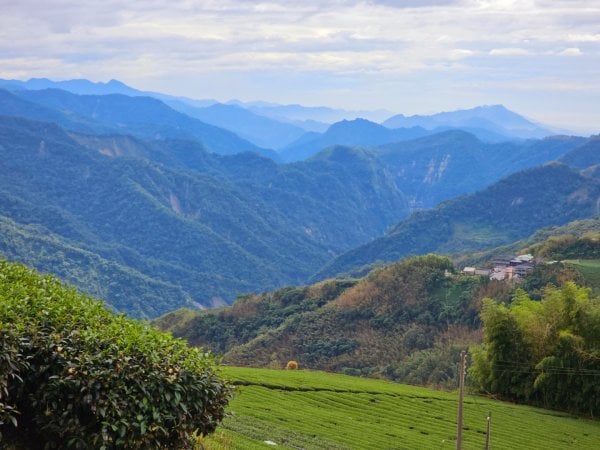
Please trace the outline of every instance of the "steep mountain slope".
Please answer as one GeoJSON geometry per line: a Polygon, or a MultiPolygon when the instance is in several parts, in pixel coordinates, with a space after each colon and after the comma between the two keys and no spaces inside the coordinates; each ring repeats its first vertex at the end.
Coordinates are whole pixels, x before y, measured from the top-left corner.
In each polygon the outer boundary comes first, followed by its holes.
{"type": "Polygon", "coordinates": [[[339,145],[372,147],[387,143],[411,139],[429,134],[426,130],[419,127],[391,130],[373,122],[363,119],[346,120],[333,124],[321,135],[312,133],[307,136],[303,136],[297,141],[281,150],[282,159],[289,162],[305,160],[329,145],[339,145]]]}
{"type": "Polygon", "coordinates": [[[389,128],[411,127],[418,126],[431,130],[440,127],[473,128],[487,130],[508,137],[531,138],[539,138],[553,134],[549,131],[500,105],[481,106],[470,109],[439,113],[428,116],[421,116],[417,115],[408,117],[401,114],[391,117],[382,124],[389,128]]]}
{"type": "Polygon", "coordinates": [[[34,261],[33,253],[39,252],[38,268],[63,274],[84,289],[98,289],[106,270],[87,266],[77,270],[74,265],[82,261],[103,266],[108,263],[118,266],[117,286],[106,294],[107,299],[120,309],[139,315],[152,315],[193,302],[206,305],[229,299],[242,292],[268,289],[279,285],[300,282],[335,254],[374,237],[406,214],[406,201],[377,161],[359,153],[340,162],[334,159],[281,167],[269,160],[250,153],[226,156],[207,153],[198,143],[182,141],[140,141],[130,137],[69,135],[55,125],[5,117],[0,120],[0,153],[3,160],[0,179],[0,213],[5,223],[4,252],[13,258],[34,261]],[[137,290],[146,291],[149,304],[116,297],[137,290]],[[169,290],[176,292],[159,305],[151,304],[160,294],[169,290]],[[66,259],[60,265],[52,255],[60,246],[66,259]]]}
{"type": "Polygon", "coordinates": [[[378,261],[393,261],[407,255],[434,252],[450,253],[494,247],[526,237],[540,228],[552,225],[561,225],[577,219],[594,217],[598,214],[597,203],[600,198],[600,183],[597,178],[588,178],[565,166],[556,164],[528,170],[512,175],[477,193],[444,202],[433,210],[414,213],[410,218],[401,222],[386,235],[340,256],[323,268],[313,279],[321,279],[378,261]]]}
{"type": "Polygon", "coordinates": [[[171,284],[179,284],[199,303],[209,304],[213,297],[230,297],[231,293],[255,289],[265,283],[282,283],[290,276],[296,278],[311,265],[310,260],[325,260],[327,251],[304,235],[301,229],[294,232],[287,219],[250,193],[244,193],[229,183],[199,174],[193,176],[140,160],[125,158],[112,159],[80,148],[60,130],[53,126],[16,120],[4,122],[1,139],[3,164],[0,190],[12,196],[1,202],[1,214],[23,224],[38,224],[68,240],[73,240],[78,248],[88,248],[104,257],[127,263],[130,267],[171,284]],[[130,254],[124,257],[123,248],[130,254]]]}
{"type": "Polygon", "coordinates": [[[259,115],[238,106],[218,103],[204,108],[199,108],[188,105],[182,105],[176,109],[202,121],[231,131],[258,146],[265,148],[278,149],[288,145],[305,133],[304,129],[294,125],[259,115]]]}
{"type": "Polygon", "coordinates": [[[560,161],[570,166],[583,169],[600,164],[600,135],[596,135],[591,137],[586,141],[563,156],[560,161]]]}
{"type": "Polygon", "coordinates": [[[445,271],[454,269],[450,260],[434,255],[428,255],[406,260],[375,271],[361,280],[330,280],[310,286],[284,289],[273,292],[239,298],[231,307],[201,312],[182,310],[168,314],[154,321],[155,325],[191,342],[224,354],[224,361],[237,365],[282,367],[289,359],[298,360],[303,368],[331,370],[364,375],[378,375],[400,380],[428,384],[453,384],[455,379],[455,364],[459,351],[453,344],[477,341],[478,314],[477,301],[484,292],[485,281],[474,277],[447,277],[445,271]],[[412,374],[409,365],[419,365],[418,358],[438,365],[435,370],[427,369],[427,362],[422,363],[422,379],[417,381],[417,370],[412,374]]]}
{"type": "MultiPolygon", "coordinates": [[[[187,306],[193,308],[199,306],[181,286],[160,280],[130,266],[131,262],[121,259],[116,255],[131,253],[127,248],[118,246],[94,248],[92,244],[65,238],[59,234],[51,232],[43,226],[35,224],[22,224],[0,215],[0,255],[9,260],[18,261],[45,273],[52,273],[61,279],[78,287],[90,295],[94,295],[109,300],[109,305],[116,310],[138,317],[154,317],[172,309],[176,305],[187,306]]],[[[0,201],[6,201],[6,196],[0,194],[0,201]]]]}
{"type": "Polygon", "coordinates": [[[418,139],[385,145],[374,150],[374,154],[379,157],[392,174],[401,190],[408,195],[415,207],[433,207],[441,201],[467,193],[475,192],[514,172],[555,160],[573,148],[585,142],[585,138],[559,136],[536,140],[492,144],[483,142],[468,133],[458,130],[451,130],[418,139]]]}
{"type": "Polygon", "coordinates": [[[135,157],[147,159],[178,169],[190,170],[214,177],[223,178],[241,188],[244,192],[253,193],[268,205],[281,213],[313,241],[325,246],[328,250],[337,253],[348,249],[386,231],[390,225],[408,214],[408,206],[404,196],[384,166],[369,152],[340,146],[332,147],[315,160],[279,166],[270,160],[251,153],[223,156],[206,153],[200,145],[185,141],[160,141],[144,142],[124,136],[93,136],[72,134],[73,139],[87,147],[110,157],[135,157]]]}
{"type": "MultiPolygon", "coordinates": [[[[146,139],[161,139],[170,138],[193,139],[201,142],[212,151],[224,154],[231,154],[246,151],[253,151],[269,157],[277,157],[273,151],[262,149],[239,137],[231,132],[202,122],[174,110],[158,100],[148,97],[131,97],[119,94],[103,95],[78,95],[56,89],[26,90],[13,91],[12,94],[33,104],[41,105],[44,109],[56,111],[68,117],[73,117],[76,122],[96,123],[95,132],[105,132],[109,130],[113,132],[130,134],[146,139]]],[[[54,121],[54,117],[33,117],[22,110],[13,110],[1,106],[0,112],[7,115],[20,115],[24,117],[54,121]]],[[[89,131],[89,127],[85,128],[79,127],[71,128],[69,122],[60,121],[59,124],[75,131],[89,131]]]]}
{"type": "Polygon", "coordinates": [[[28,101],[17,96],[12,92],[0,88],[0,115],[21,117],[33,120],[56,123],[63,127],[68,129],[86,133],[104,133],[110,131],[110,127],[102,125],[95,121],[63,112],[28,101]]]}

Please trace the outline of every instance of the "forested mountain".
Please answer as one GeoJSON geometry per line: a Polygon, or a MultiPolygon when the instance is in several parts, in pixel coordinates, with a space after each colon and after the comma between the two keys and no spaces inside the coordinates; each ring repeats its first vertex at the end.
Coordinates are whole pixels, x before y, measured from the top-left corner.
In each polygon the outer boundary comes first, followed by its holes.
{"type": "Polygon", "coordinates": [[[119,309],[139,316],[154,315],[179,306],[197,304],[209,305],[233,298],[236,294],[302,281],[333,255],[376,236],[407,213],[406,201],[376,159],[359,152],[342,159],[331,158],[281,167],[267,159],[248,153],[226,156],[207,153],[198,143],[182,141],[140,141],[130,137],[70,135],[55,125],[7,117],[0,119],[0,150],[2,159],[0,188],[3,235],[1,253],[30,263],[44,271],[57,272],[92,294],[103,295],[119,309]],[[124,298],[137,290],[142,293],[134,299],[124,298]],[[108,285],[107,271],[116,270],[108,285]]]}
{"type": "Polygon", "coordinates": [[[37,120],[53,121],[70,130],[83,132],[132,134],[143,139],[167,139],[171,138],[196,140],[202,143],[212,151],[223,154],[231,154],[246,151],[256,152],[272,158],[278,157],[273,151],[260,148],[229,131],[204,123],[174,110],[159,100],[148,97],[131,97],[119,94],[103,95],[78,95],[56,89],[44,90],[19,90],[10,92],[2,91],[4,101],[0,103],[0,114],[25,117],[37,120]],[[26,102],[20,103],[15,97],[26,102]]]}
{"type": "Polygon", "coordinates": [[[259,115],[238,106],[218,103],[202,108],[182,105],[176,109],[202,121],[234,132],[239,136],[263,148],[279,149],[288,145],[307,132],[298,126],[259,115]]]}
{"type": "Polygon", "coordinates": [[[573,167],[583,169],[600,164],[600,135],[596,135],[589,138],[589,139],[566,154],[561,159],[562,162],[573,167]]]}
{"type": "Polygon", "coordinates": [[[155,326],[224,355],[224,361],[236,365],[281,367],[290,359],[297,360],[304,368],[331,370],[358,375],[376,375],[418,384],[454,385],[459,345],[478,341],[478,301],[486,292],[487,282],[478,278],[450,278],[444,272],[454,270],[450,260],[433,254],[406,260],[375,271],[361,280],[330,280],[310,286],[283,289],[270,293],[240,297],[231,307],[202,312],[176,311],[154,321],[155,326]]]}
{"type": "Polygon", "coordinates": [[[462,275],[447,258],[434,255],[412,257],[374,270],[360,279],[331,279],[308,286],[284,288],[273,292],[239,297],[233,305],[209,311],[178,310],[156,319],[153,323],[160,328],[223,355],[225,361],[235,365],[282,367],[291,359],[298,361],[302,367],[330,370],[353,374],[382,376],[404,382],[442,386],[456,387],[459,351],[480,342],[482,336],[479,316],[483,298],[494,298],[498,304],[510,303],[512,298],[521,298],[526,294],[538,300],[546,293],[548,284],[558,287],[572,281],[599,292],[597,257],[600,253],[600,219],[573,221],[566,226],[545,228],[524,240],[484,254],[480,264],[490,264],[493,258],[508,252],[532,252],[538,261],[533,271],[520,283],[491,280],[486,277],[462,275]],[[572,263],[541,263],[557,258],[595,259],[595,271],[585,272],[572,263]]]}
{"type": "Polygon", "coordinates": [[[540,228],[552,225],[561,225],[577,219],[594,217],[598,215],[597,203],[600,198],[600,181],[594,177],[587,177],[564,165],[553,164],[516,173],[479,192],[444,202],[434,209],[415,213],[409,218],[399,223],[386,235],[340,256],[324,267],[313,279],[318,280],[379,261],[394,261],[404,256],[432,252],[450,253],[496,247],[528,236],[540,228]]]}
{"type": "Polygon", "coordinates": [[[451,130],[412,140],[385,145],[373,150],[393,175],[399,187],[409,198],[417,208],[430,208],[442,201],[467,193],[475,192],[506,176],[523,169],[543,164],[557,159],[575,147],[585,142],[585,138],[565,136],[556,136],[543,139],[517,142],[485,143],[476,138],[472,134],[457,130],[451,130]]]}
{"type": "Polygon", "coordinates": [[[321,134],[312,133],[297,140],[281,150],[281,158],[288,162],[304,160],[314,155],[324,148],[333,145],[342,145],[368,147],[374,147],[382,144],[412,139],[426,135],[430,133],[419,127],[392,130],[364,119],[356,119],[338,122],[330,126],[325,133],[321,134]]]}
{"type": "MultiPolygon", "coordinates": [[[[406,222],[409,244],[394,244],[344,265],[332,259],[348,251],[344,258],[372,247],[354,249],[378,237],[383,241],[403,233],[401,225],[385,238],[383,234],[414,210],[435,206],[440,201],[480,189],[512,172],[560,158],[572,150],[594,148],[594,139],[561,137],[490,144],[458,129],[437,133],[419,128],[391,130],[363,119],[335,123],[324,134],[310,133],[300,136],[297,147],[319,152],[305,161],[282,165],[257,153],[277,159],[275,152],[258,147],[232,133],[178,112],[161,102],[118,82],[96,84],[77,79],[58,85],[85,92],[117,91],[134,95],[80,95],[57,89],[41,89],[55,82],[40,80],[23,85],[7,83],[12,91],[0,90],[0,113],[44,122],[4,116],[0,120],[0,151],[4,160],[0,182],[1,253],[67,279],[94,295],[108,299],[115,308],[140,316],[154,316],[177,306],[218,305],[243,292],[270,289],[286,284],[303,283],[322,267],[343,271],[380,259],[393,260],[406,254],[484,248],[521,237],[538,227],[586,215],[568,215],[539,213],[521,229],[511,224],[512,215],[497,225],[495,221],[470,220],[477,207],[438,218],[436,210],[416,216],[406,222]],[[439,224],[451,221],[451,234],[439,224]]],[[[224,123],[237,114],[239,128],[254,134],[258,129],[277,128],[281,140],[298,134],[300,130],[230,104],[201,109],[199,104],[185,103],[179,107],[203,112],[224,123]]],[[[535,184],[546,168],[514,184],[535,193],[535,184]]],[[[307,111],[290,106],[301,117],[307,111]]]]}
{"type": "Polygon", "coordinates": [[[468,128],[484,130],[510,138],[539,138],[554,134],[550,131],[537,124],[532,122],[500,105],[481,106],[470,109],[439,113],[427,116],[405,116],[401,114],[391,117],[382,123],[388,128],[413,127],[418,126],[431,130],[441,127],[468,128]]]}
{"type": "MultiPolygon", "coordinates": [[[[590,235],[596,236],[600,231],[600,217],[589,219],[577,220],[561,226],[551,226],[540,229],[531,235],[525,238],[509,244],[494,248],[477,252],[468,252],[453,255],[453,260],[458,264],[463,265],[474,266],[484,264],[492,260],[495,255],[506,255],[528,253],[537,256],[542,247],[550,247],[547,241],[560,241],[571,238],[580,239],[590,235]]],[[[585,253],[580,255],[581,258],[592,258],[593,256],[585,253]]],[[[544,251],[539,256],[549,257],[548,252],[544,251]]],[[[554,254],[550,257],[554,260],[554,254]]]]}

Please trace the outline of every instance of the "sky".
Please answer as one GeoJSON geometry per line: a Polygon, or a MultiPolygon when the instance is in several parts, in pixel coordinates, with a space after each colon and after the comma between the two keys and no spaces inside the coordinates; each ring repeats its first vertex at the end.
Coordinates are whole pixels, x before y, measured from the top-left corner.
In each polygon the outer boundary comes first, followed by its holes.
{"type": "Polygon", "coordinates": [[[117,79],[136,88],[202,99],[262,101],[328,106],[349,109],[383,109],[408,115],[436,113],[487,104],[500,104],[542,123],[585,133],[600,133],[600,0],[288,0],[272,1],[244,0],[103,0],[0,0],[0,78],[21,79],[45,77],[57,80],[84,78],[94,81],[117,79]]]}

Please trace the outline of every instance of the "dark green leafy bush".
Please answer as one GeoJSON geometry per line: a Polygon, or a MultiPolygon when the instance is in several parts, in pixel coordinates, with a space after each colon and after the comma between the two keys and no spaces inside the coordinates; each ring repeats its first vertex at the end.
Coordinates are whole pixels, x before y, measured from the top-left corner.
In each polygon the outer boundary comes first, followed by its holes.
{"type": "Polygon", "coordinates": [[[0,413],[0,429],[3,438],[9,442],[18,442],[26,448],[187,448],[194,434],[212,432],[224,415],[224,409],[231,394],[231,388],[217,377],[214,358],[198,349],[189,348],[185,342],[154,330],[143,324],[112,313],[99,302],[87,297],[49,277],[42,277],[21,265],[0,262],[0,413]]]}

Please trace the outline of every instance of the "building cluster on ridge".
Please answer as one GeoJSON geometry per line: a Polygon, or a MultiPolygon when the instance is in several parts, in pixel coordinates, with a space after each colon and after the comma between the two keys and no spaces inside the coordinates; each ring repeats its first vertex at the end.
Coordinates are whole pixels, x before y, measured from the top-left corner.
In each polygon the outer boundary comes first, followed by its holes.
{"type": "Polygon", "coordinates": [[[536,263],[534,257],[528,253],[524,255],[516,256],[512,257],[502,256],[494,258],[493,261],[494,266],[493,269],[483,269],[472,267],[464,267],[462,271],[464,274],[471,275],[475,275],[488,276],[492,280],[518,280],[524,278],[528,273],[532,271],[536,263]]]}

